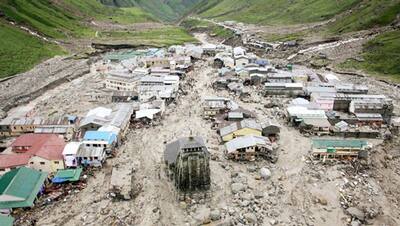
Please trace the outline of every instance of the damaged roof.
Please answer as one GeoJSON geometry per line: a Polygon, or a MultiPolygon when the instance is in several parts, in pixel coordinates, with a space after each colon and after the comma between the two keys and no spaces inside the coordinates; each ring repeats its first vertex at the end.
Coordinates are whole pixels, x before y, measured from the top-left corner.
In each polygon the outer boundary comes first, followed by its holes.
{"type": "Polygon", "coordinates": [[[229,125],[220,129],[220,134],[221,136],[225,136],[236,131],[244,128],[248,128],[261,131],[262,129],[260,125],[254,120],[250,119],[246,119],[239,122],[236,122],[229,125]]]}
{"type": "Polygon", "coordinates": [[[260,145],[264,146],[265,145],[271,145],[269,141],[268,141],[266,137],[249,135],[247,136],[238,137],[226,143],[225,145],[227,149],[228,153],[230,153],[234,152],[239,149],[253,146],[260,145]]]}

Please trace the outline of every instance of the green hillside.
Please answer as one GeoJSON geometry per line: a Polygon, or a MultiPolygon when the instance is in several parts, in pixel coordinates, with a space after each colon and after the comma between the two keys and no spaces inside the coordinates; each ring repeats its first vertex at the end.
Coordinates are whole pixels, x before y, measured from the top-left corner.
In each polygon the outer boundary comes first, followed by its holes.
{"type": "Polygon", "coordinates": [[[365,61],[348,60],[341,65],[340,66],[344,68],[351,68],[360,69],[371,73],[380,77],[388,78],[397,82],[400,82],[400,68],[399,64],[400,60],[400,31],[398,30],[381,34],[364,45],[363,50],[362,56],[365,61]]]}
{"type": "Polygon", "coordinates": [[[0,78],[6,77],[29,69],[39,62],[43,60],[51,57],[55,55],[65,54],[64,53],[61,48],[56,45],[47,43],[36,38],[14,27],[7,24],[7,22],[0,20],[0,39],[1,37],[0,46],[0,78]]]}
{"type": "Polygon", "coordinates": [[[337,20],[328,26],[329,31],[336,33],[348,32],[372,28],[378,26],[382,26],[390,24],[394,20],[400,12],[400,0],[368,0],[361,3],[355,6],[350,13],[347,13],[338,18],[337,20]]]}
{"type": "Polygon", "coordinates": [[[249,23],[268,25],[304,23],[311,22],[322,21],[331,18],[337,14],[351,8],[356,4],[360,2],[360,0],[306,0],[293,0],[295,1],[282,0],[210,0],[202,3],[197,12],[203,17],[214,18],[220,20],[234,20],[249,23]]]}
{"type": "Polygon", "coordinates": [[[107,7],[95,0],[65,0],[61,1],[39,0],[0,0],[0,8],[8,18],[18,23],[26,25],[47,36],[55,38],[78,37],[86,37],[94,34],[93,30],[89,28],[88,23],[92,20],[106,21],[120,23],[132,23],[152,21],[151,16],[138,9],[133,8],[127,9],[123,9],[107,7]]]}
{"type": "Polygon", "coordinates": [[[149,13],[150,13],[160,20],[169,22],[176,21],[196,7],[196,6],[201,0],[100,0],[103,4],[111,6],[124,7],[131,7],[133,6],[141,8],[149,13]]]}

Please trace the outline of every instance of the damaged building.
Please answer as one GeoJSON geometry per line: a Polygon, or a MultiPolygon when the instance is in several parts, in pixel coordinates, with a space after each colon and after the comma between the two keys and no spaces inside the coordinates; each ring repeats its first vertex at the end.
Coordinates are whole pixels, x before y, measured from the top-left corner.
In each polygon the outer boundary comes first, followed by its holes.
{"type": "Polygon", "coordinates": [[[176,188],[183,192],[187,192],[201,190],[208,190],[210,187],[210,167],[209,165],[210,155],[204,141],[201,137],[184,137],[166,145],[164,156],[164,160],[167,167],[167,174],[170,179],[174,181],[176,188]]]}
{"type": "Polygon", "coordinates": [[[273,158],[273,149],[271,144],[267,137],[249,135],[245,136],[234,138],[236,139],[231,140],[225,144],[226,148],[225,154],[226,154],[228,158],[238,161],[254,161],[260,158],[273,158]]]}

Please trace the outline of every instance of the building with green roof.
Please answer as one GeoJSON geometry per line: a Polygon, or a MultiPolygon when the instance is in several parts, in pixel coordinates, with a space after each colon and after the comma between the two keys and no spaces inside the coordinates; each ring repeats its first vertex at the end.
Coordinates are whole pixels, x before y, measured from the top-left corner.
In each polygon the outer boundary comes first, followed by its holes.
{"type": "Polygon", "coordinates": [[[47,177],[47,173],[42,172],[32,169],[25,167],[20,167],[20,168],[12,170],[4,174],[0,179],[0,209],[8,209],[26,207],[32,207],[36,198],[44,184],[45,180],[47,177]]]}
{"type": "Polygon", "coordinates": [[[13,226],[14,220],[15,219],[11,216],[6,216],[0,215],[0,225],[3,226],[13,226]]]}
{"type": "Polygon", "coordinates": [[[329,158],[333,158],[360,157],[360,154],[364,154],[368,146],[368,142],[364,140],[353,139],[347,140],[341,139],[343,140],[335,139],[312,139],[312,154],[316,157],[325,158],[323,159],[329,158]]]}
{"type": "Polygon", "coordinates": [[[81,173],[82,173],[82,168],[78,167],[80,168],[72,169],[70,169],[58,170],[56,174],[52,180],[53,183],[59,183],[70,182],[74,182],[79,181],[81,173]]]}

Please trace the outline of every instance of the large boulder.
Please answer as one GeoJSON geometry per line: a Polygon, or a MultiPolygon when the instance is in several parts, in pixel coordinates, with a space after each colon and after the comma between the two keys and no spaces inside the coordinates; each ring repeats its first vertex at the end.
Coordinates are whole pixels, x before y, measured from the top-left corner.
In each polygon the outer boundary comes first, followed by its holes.
{"type": "Polygon", "coordinates": [[[270,178],[272,174],[270,170],[264,167],[260,169],[260,174],[263,179],[266,180],[270,178]]]}
{"type": "Polygon", "coordinates": [[[240,193],[238,192],[243,191],[247,188],[246,187],[244,184],[240,183],[233,183],[231,186],[232,193],[235,194],[240,193]]]}
{"type": "Polygon", "coordinates": [[[359,220],[363,221],[365,219],[365,215],[364,212],[359,209],[355,207],[350,207],[346,210],[349,215],[359,220]]]}
{"type": "Polygon", "coordinates": [[[215,209],[211,211],[210,216],[210,217],[212,221],[216,221],[220,219],[221,218],[221,214],[219,210],[217,209],[215,209]]]}

